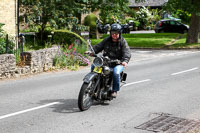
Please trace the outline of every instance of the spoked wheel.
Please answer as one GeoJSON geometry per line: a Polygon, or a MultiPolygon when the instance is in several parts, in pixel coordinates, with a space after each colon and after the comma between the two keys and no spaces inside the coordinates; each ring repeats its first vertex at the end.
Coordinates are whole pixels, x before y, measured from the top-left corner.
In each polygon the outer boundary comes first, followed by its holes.
{"type": "Polygon", "coordinates": [[[95,82],[93,81],[89,82],[91,83],[86,83],[84,82],[79,93],[78,102],[78,106],[81,111],[84,111],[90,108],[93,103],[93,91],[95,82]]]}

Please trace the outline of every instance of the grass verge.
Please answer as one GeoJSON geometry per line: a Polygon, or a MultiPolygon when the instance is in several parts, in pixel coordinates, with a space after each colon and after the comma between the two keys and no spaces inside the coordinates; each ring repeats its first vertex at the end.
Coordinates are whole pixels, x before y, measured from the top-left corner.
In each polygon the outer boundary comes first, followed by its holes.
{"type": "MultiPolygon", "coordinates": [[[[147,34],[123,34],[122,36],[126,39],[128,43],[131,48],[162,48],[167,44],[171,42],[173,40],[180,36],[180,34],[176,33],[156,33],[158,34],[151,33],[153,34],[149,33],[145,33],[147,34]]],[[[92,43],[92,45],[95,45],[104,39],[91,39],[92,43]]],[[[109,35],[104,35],[103,38],[107,37],[109,35]]]]}
{"type": "MultiPolygon", "coordinates": [[[[186,43],[187,34],[186,34],[182,37],[184,38],[181,38],[174,43],[173,45],[172,45],[168,47],[172,49],[175,48],[200,48],[200,43],[190,44],[186,44],[185,41],[186,43]]],[[[199,38],[200,40],[200,37],[199,38]]]]}

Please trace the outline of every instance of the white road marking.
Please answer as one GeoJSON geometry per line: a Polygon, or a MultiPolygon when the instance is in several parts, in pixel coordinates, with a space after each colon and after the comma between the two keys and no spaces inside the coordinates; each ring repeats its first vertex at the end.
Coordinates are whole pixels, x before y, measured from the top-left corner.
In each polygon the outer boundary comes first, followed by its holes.
{"type": "MultiPolygon", "coordinates": [[[[60,102],[55,102],[51,103],[44,105],[28,109],[13,113],[1,116],[0,115],[0,120],[3,119],[14,116],[28,112],[36,110],[50,106],[57,104],[60,104],[60,102]]],[[[144,80],[138,81],[130,83],[123,85],[124,87],[127,86],[135,84],[147,82],[152,80],[150,79],[146,79],[144,80]]],[[[192,71],[199,69],[200,68],[196,67],[194,68],[182,71],[175,73],[170,74],[172,75],[176,75],[192,71]]]]}
{"type": "Polygon", "coordinates": [[[197,67],[190,69],[178,72],[170,74],[172,75],[176,75],[188,72],[193,71],[198,69],[200,68],[197,67]]]}
{"type": "Polygon", "coordinates": [[[154,51],[136,51],[134,52],[141,53],[150,53],[154,51]]]}
{"type": "Polygon", "coordinates": [[[21,111],[9,114],[1,116],[0,115],[0,120],[6,118],[13,116],[14,116],[28,112],[35,110],[36,110],[50,106],[61,103],[59,102],[54,102],[52,103],[51,103],[44,105],[32,108],[21,111]]]}
{"type": "Polygon", "coordinates": [[[152,79],[145,79],[147,80],[143,80],[130,83],[129,83],[122,86],[127,86],[140,83],[147,82],[151,80],[152,79]]]}

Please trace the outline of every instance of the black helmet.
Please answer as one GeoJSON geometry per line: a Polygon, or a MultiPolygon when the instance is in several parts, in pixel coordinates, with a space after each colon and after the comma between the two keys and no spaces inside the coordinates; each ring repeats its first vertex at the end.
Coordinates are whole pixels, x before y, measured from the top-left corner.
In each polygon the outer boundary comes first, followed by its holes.
{"type": "Polygon", "coordinates": [[[120,24],[116,23],[115,23],[111,25],[110,33],[112,31],[118,31],[120,34],[122,32],[122,28],[120,24]]]}

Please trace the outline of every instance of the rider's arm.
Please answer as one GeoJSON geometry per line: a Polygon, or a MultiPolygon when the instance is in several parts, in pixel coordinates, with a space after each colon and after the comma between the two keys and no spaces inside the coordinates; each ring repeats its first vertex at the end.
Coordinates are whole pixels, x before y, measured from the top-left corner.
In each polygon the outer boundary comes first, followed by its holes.
{"type": "MultiPolygon", "coordinates": [[[[121,42],[122,40],[121,44],[122,42],[122,57],[121,62],[126,62],[127,63],[126,66],[127,65],[131,57],[131,53],[130,48],[128,45],[127,41],[123,38],[122,38],[121,42]]],[[[125,63],[123,64],[125,65],[125,63]]]]}
{"type": "Polygon", "coordinates": [[[107,42],[108,38],[109,37],[106,38],[102,41],[93,47],[94,50],[96,54],[97,54],[103,50],[104,48],[104,44],[107,42]]]}

